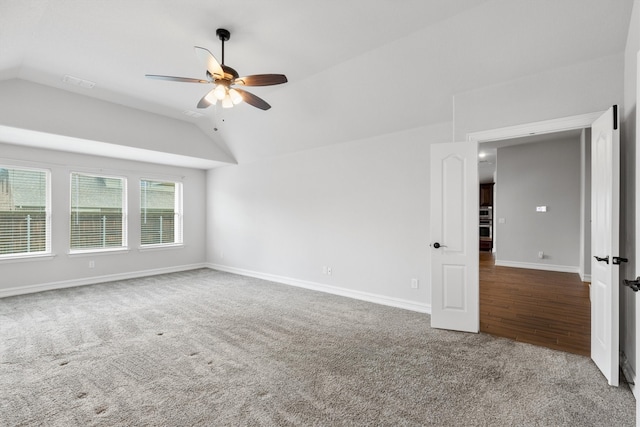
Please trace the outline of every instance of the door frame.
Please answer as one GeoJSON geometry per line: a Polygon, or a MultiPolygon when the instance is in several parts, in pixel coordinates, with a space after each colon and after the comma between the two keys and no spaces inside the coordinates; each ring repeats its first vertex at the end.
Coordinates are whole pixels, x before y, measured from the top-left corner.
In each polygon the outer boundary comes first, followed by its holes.
{"type": "MultiPolygon", "coordinates": [[[[492,129],[468,133],[466,137],[466,141],[475,141],[479,143],[531,136],[566,131],[590,128],[593,122],[607,111],[596,112],[541,121],[506,127],[492,129]]],[[[585,209],[582,205],[580,209],[585,209]]]]}
{"type": "Polygon", "coordinates": [[[591,127],[591,124],[606,111],[596,112],[536,122],[506,127],[468,133],[466,139],[468,141],[477,141],[478,143],[530,136],[540,134],[554,133],[591,127]]]}

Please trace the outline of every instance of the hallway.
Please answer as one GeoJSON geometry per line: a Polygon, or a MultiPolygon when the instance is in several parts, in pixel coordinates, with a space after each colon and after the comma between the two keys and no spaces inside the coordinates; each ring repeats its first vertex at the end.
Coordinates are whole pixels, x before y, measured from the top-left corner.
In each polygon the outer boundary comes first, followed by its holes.
{"type": "Polygon", "coordinates": [[[495,266],[493,253],[480,251],[480,331],[528,343],[586,356],[590,356],[590,304],[588,284],[581,281],[578,274],[495,266]]]}

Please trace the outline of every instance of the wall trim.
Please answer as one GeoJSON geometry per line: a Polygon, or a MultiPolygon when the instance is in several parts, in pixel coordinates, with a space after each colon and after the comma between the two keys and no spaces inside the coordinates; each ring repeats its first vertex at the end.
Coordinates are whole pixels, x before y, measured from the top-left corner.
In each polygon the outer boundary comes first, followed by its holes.
{"type": "Polygon", "coordinates": [[[325,284],[266,273],[249,270],[223,265],[213,263],[209,263],[207,266],[212,269],[255,278],[271,281],[302,288],[365,301],[383,305],[395,307],[422,313],[431,314],[431,305],[367,292],[353,290],[345,288],[325,284]]]}
{"type": "Polygon", "coordinates": [[[496,260],[495,263],[496,266],[502,266],[507,267],[520,268],[561,272],[574,273],[579,274],[579,266],[568,266],[548,264],[534,263],[521,262],[500,260],[496,260]]]}
{"type": "Polygon", "coordinates": [[[581,280],[584,282],[591,282],[591,275],[589,274],[580,274],[581,280]]]}
{"type": "Polygon", "coordinates": [[[468,133],[467,136],[467,141],[476,141],[480,142],[487,141],[494,141],[529,136],[535,134],[544,134],[585,128],[589,128],[594,121],[604,113],[603,111],[548,120],[535,122],[512,126],[468,133]]]}
{"type": "Polygon", "coordinates": [[[185,271],[209,267],[204,263],[193,264],[147,270],[90,277],[65,281],[61,281],[32,285],[22,286],[0,289],[0,298],[27,294],[59,289],[82,286],[143,277],[176,272],[185,271]]]}
{"type": "Polygon", "coordinates": [[[427,304],[360,291],[292,278],[210,263],[199,263],[195,264],[146,270],[89,277],[80,279],[53,282],[0,289],[0,298],[22,295],[53,290],[98,284],[102,283],[150,276],[192,270],[202,268],[208,268],[240,275],[272,281],[288,285],[327,293],[398,308],[405,309],[422,313],[431,314],[431,306],[427,304]]]}

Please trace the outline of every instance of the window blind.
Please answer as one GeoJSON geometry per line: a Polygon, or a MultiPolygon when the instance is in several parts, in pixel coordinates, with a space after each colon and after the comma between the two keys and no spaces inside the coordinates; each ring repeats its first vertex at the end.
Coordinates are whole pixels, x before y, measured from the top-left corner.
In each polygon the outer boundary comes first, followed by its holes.
{"type": "Polygon", "coordinates": [[[126,246],[126,223],[125,196],[126,182],[124,178],[110,177],[71,173],[71,200],[70,249],[93,249],[116,248],[126,246]]]}
{"type": "Polygon", "coordinates": [[[141,245],[158,245],[182,243],[182,214],[181,183],[169,182],[163,182],[147,180],[140,180],[141,232],[141,245]]]}
{"type": "Polygon", "coordinates": [[[21,254],[44,253],[50,252],[49,187],[49,172],[45,170],[6,168],[0,166],[0,257],[21,254]]]}

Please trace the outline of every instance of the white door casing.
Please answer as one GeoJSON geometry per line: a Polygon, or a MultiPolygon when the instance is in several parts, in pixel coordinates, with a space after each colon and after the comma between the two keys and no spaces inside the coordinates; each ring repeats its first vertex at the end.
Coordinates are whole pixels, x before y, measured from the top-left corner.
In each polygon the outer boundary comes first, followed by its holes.
{"type": "Polygon", "coordinates": [[[592,214],[592,257],[591,268],[592,280],[590,289],[591,305],[591,357],[612,386],[618,386],[619,354],[619,266],[614,263],[614,257],[619,257],[620,155],[619,126],[618,121],[617,106],[613,106],[592,124],[592,200],[591,204],[592,214]]]}
{"type": "Polygon", "coordinates": [[[431,327],[478,333],[479,329],[479,280],[478,187],[477,141],[470,142],[437,144],[431,146],[430,176],[431,180],[430,237],[432,306],[431,327]]]}

